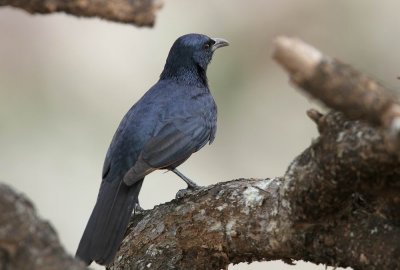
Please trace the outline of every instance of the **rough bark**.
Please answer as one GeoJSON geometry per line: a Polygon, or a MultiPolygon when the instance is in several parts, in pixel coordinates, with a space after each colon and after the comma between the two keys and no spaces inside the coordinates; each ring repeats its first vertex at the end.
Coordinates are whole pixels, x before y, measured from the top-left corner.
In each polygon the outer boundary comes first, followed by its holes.
{"type": "Polygon", "coordinates": [[[57,12],[63,12],[80,17],[97,17],[112,21],[133,24],[139,26],[153,26],[156,17],[155,13],[162,7],[162,0],[114,0],[110,1],[98,0],[29,0],[0,0],[0,6],[10,6],[22,9],[32,14],[36,13],[45,14],[57,12]]]}
{"type": "Polygon", "coordinates": [[[134,217],[116,260],[110,269],[224,269],[231,263],[282,259],[287,261],[294,260],[303,260],[335,266],[350,266],[354,269],[400,269],[400,232],[399,228],[400,176],[398,157],[387,154],[380,132],[362,122],[346,120],[342,114],[335,112],[320,117],[318,123],[323,128],[320,138],[294,160],[284,177],[269,179],[241,179],[202,188],[183,198],[168,203],[134,217]]]}
{"type": "Polygon", "coordinates": [[[8,185],[0,184],[0,270],[12,270],[16,269],[21,270],[82,270],[87,268],[83,264],[77,261],[64,250],[59,241],[56,233],[49,223],[40,219],[37,214],[31,202],[24,196],[14,192],[8,185]]]}

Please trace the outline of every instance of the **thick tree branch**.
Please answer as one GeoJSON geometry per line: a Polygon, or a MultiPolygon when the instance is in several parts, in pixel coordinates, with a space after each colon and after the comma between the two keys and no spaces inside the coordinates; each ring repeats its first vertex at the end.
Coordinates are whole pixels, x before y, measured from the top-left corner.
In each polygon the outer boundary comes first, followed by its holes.
{"type": "Polygon", "coordinates": [[[400,197],[400,173],[398,160],[390,156],[382,158],[388,153],[384,152],[382,137],[378,131],[360,122],[348,121],[338,112],[319,117],[324,126],[324,132],[318,140],[292,163],[284,177],[271,179],[242,179],[202,188],[186,197],[163,205],[134,218],[117,259],[111,269],[221,269],[232,263],[282,259],[287,261],[292,260],[305,260],[337,266],[350,266],[356,269],[400,269],[400,263],[397,259],[400,254],[400,230],[395,221],[400,197]],[[396,209],[387,208],[387,200],[396,202],[396,209]],[[385,170],[389,170],[378,179],[374,177],[385,170]],[[387,196],[383,203],[377,196],[387,196]]]}
{"type": "Polygon", "coordinates": [[[97,17],[108,20],[118,22],[134,24],[138,26],[153,26],[155,19],[155,13],[162,7],[162,0],[114,0],[110,1],[96,0],[70,0],[68,1],[62,0],[0,0],[0,6],[11,6],[20,8],[32,14],[37,13],[45,14],[57,12],[64,12],[75,16],[92,17],[97,17]]]}
{"type": "MultiPolygon", "coordinates": [[[[331,113],[326,116],[320,116],[315,120],[320,131],[320,137],[289,166],[288,172],[296,181],[291,181],[285,195],[292,200],[292,209],[299,209],[292,213],[300,220],[310,219],[315,220],[323,218],[330,215],[348,203],[347,199],[353,194],[358,193],[374,200],[380,197],[380,212],[384,211],[386,215],[390,215],[390,219],[400,224],[400,211],[396,211],[400,206],[400,197],[398,192],[400,187],[400,165],[398,156],[387,149],[382,131],[359,121],[348,121],[341,113],[331,113]]],[[[311,110],[310,114],[317,114],[311,110]]]]}
{"type": "Polygon", "coordinates": [[[32,203],[22,195],[16,193],[9,187],[0,183],[0,269],[37,270],[82,270],[87,268],[85,266],[66,253],[60,244],[56,233],[49,223],[40,219],[37,215],[32,203]]]}

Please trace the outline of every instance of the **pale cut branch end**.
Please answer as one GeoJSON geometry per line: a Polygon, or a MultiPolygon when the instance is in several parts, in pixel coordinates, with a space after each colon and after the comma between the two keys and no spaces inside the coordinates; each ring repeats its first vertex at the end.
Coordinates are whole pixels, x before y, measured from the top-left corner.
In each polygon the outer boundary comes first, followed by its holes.
{"type": "Polygon", "coordinates": [[[300,82],[311,77],[314,73],[319,63],[323,60],[323,56],[320,51],[298,39],[294,38],[290,38],[285,36],[281,36],[276,38],[275,43],[274,41],[275,49],[273,55],[274,59],[288,71],[291,75],[292,80],[296,82],[300,82]]]}

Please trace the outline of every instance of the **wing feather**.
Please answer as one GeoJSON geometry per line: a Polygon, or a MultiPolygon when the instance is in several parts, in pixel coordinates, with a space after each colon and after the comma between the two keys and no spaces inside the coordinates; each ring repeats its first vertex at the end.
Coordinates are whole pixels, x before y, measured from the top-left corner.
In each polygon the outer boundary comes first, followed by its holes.
{"type": "Polygon", "coordinates": [[[151,139],[146,144],[143,149],[141,155],[142,159],[153,168],[165,168],[172,164],[185,160],[193,153],[197,151],[209,141],[210,137],[210,130],[205,123],[205,121],[200,117],[192,117],[188,118],[180,118],[168,123],[151,139]]]}

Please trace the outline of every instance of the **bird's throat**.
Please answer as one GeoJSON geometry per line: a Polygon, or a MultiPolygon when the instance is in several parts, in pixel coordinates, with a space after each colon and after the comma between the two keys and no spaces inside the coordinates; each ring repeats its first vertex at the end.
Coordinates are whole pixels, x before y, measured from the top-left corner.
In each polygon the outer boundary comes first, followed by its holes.
{"type": "Polygon", "coordinates": [[[181,66],[169,66],[167,64],[160,76],[160,80],[166,80],[168,79],[176,81],[178,84],[191,85],[199,87],[208,87],[208,82],[205,69],[199,65],[181,66]]]}

